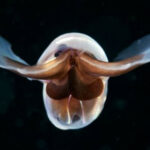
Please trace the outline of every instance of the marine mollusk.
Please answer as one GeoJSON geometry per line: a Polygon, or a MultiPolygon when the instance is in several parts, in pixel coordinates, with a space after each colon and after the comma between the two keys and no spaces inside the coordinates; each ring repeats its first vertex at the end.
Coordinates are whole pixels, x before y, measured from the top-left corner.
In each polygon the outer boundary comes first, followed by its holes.
{"type": "Polygon", "coordinates": [[[44,103],[49,120],[57,127],[61,129],[77,129],[82,128],[88,125],[92,122],[98,117],[102,110],[107,96],[107,85],[109,77],[119,76],[132,70],[146,63],[150,62],[150,37],[149,35],[142,38],[135,42],[130,46],[119,54],[115,62],[108,62],[108,59],[104,51],[100,45],[96,41],[90,37],[84,34],[78,33],[68,33],[60,36],[55,39],[47,48],[39,59],[36,65],[30,66],[23,60],[16,55],[14,53],[11,49],[11,45],[7,41],[1,37],[0,40],[0,68],[6,69],[24,77],[31,79],[37,80],[43,83],[43,97],[44,103]]]}

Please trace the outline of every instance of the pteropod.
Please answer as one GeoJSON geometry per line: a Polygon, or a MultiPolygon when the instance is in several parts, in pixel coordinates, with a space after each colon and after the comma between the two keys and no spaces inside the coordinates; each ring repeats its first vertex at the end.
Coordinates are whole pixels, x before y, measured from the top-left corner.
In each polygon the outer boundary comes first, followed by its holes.
{"type": "Polygon", "coordinates": [[[69,129],[77,129],[82,128],[90,124],[98,117],[102,110],[106,101],[108,80],[110,76],[111,77],[118,76],[126,73],[146,63],[150,62],[150,34],[138,40],[126,49],[121,52],[116,59],[115,62],[108,62],[108,59],[104,51],[100,45],[93,39],[85,34],[77,33],[68,33],[62,35],[58,37],[53,41],[51,43],[44,52],[39,59],[36,65],[30,66],[23,60],[13,53],[11,46],[4,38],[0,37],[0,68],[6,69],[31,80],[37,80],[43,83],[43,98],[46,111],[48,117],[52,124],[58,128],[66,130],[69,129]]]}

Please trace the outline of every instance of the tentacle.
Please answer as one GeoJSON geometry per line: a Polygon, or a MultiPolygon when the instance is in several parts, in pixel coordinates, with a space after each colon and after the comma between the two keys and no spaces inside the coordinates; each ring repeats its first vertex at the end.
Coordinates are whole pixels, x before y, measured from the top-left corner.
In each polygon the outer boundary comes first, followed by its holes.
{"type": "Polygon", "coordinates": [[[36,79],[46,79],[57,78],[58,76],[62,76],[68,71],[69,67],[70,66],[66,64],[69,64],[68,54],[66,53],[58,57],[51,60],[44,64],[39,64],[34,66],[30,66],[23,60],[14,54],[12,50],[11,51],[11,46],[6,40],[1,37],[0,38],[0,68],[3,68],[9,70],[18,74],[25,77],[36,79]]]}
{"type": "Polygon", "coordinates": [[[80,65],[77,67],[81,68],[79,69],[91,75],[96,77],[99,76],[118,76],[122,74],[126,73],[142,65],[150,62],[150,35],[149,35],[142,38],[135,42],[129,47],[120,54],[117,58],[118,60],[122,58],[127,58],[120,61],[112,62],[104,62],[97,60],[94,59],[85,54],[82,54],[78,60],[77,60],[80,65]]]}

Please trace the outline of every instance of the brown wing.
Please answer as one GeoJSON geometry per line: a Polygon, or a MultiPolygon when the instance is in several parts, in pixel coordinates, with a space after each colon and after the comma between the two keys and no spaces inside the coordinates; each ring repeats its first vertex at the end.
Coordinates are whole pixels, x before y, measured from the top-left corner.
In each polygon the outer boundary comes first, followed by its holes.
{"type": "Polygon", "coordinates": [[[68,72],[70,65],[69,67],[68,60],[67,54],[49,61],[47,63],[38,65],[30,66],[20,63],[6,57],[3,58],[7,66],[6,70],[7,69],[18,74],[22,76],[31,78],[36,79],[52,79],[60,77],[64,75],[68,72]]]}
{"type": "Polygon", "coordinates": [[[36,66],[30,66],[23,60],[16,55],[14,53],[11,49],[11,46],[4,38],[0,37],[0,68],[6,69],[10,71],[14,72],[22,76],[35,79],[47,79],[56,78],[62,76],[68,71],[69,67],[69,65],[67,65],[69,61],[68,55],[66,52],[65,54],[51,60],[44,64],[34,65],[36,66]]]}
{"type": "Polygon", "coordinates": [[[89,74],[90,75],[97,77],[100,76],[118,76],[128,72],[142,65],[150,62],[150,35],[148,35],[139,40],[135,42],[129,47],[122,52],[118,57],[118,59],[125,58],[124,60],[113,62],[104,62],[97,60],[94,59],[85,54],[82,54],[78,60],[77,60],[80,65],[80,70],[81,70],[89,74]]]}

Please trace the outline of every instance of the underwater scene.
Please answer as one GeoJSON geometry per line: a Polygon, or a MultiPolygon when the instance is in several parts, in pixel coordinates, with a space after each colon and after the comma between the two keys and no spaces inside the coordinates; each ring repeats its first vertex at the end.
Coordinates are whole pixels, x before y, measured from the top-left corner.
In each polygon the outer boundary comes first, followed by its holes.
{"type": "Polygon", "coordinates": [[[115,3],[104,1],[77,0],[51,1],[0,0],[0,139],[0,150],[7,150],[11,149],[20,150],[80,150],[130,150],[135,149],[150,150],[150,96],[149,92],[150,78],[150,24],[148,8],[148,4],[144,1],[141,3],[115,3]]]}

